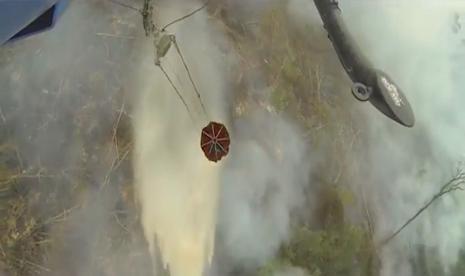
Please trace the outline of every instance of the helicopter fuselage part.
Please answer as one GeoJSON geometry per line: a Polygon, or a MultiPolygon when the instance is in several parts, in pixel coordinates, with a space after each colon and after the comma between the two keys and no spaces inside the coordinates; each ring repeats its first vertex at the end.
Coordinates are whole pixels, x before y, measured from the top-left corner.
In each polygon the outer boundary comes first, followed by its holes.
{"type": "Polygon", "coordinates": [[[339,59],[344,69],[353,83],[352,93],[357,100],[362,101],[368,101],[376,108],[385,115],[395,121],[407,127],[413,127],[415,120],[413,111],[408,101],[403,93],[400,89],[387,74],[375,68],[363,53],[345,25],[339,5],[337,0],[314,0],[315,5],[323,22],[324,27],[339,59]]]}
{"type": "Polygon", "coordinates": [[[0,0],[0,46],[15,41],[20,40],[27,37],[35,35],[53,28],[56,23],[67,8],[69,4],[69,0],[30,0],[26,1],[12,0],[0,0]]]}

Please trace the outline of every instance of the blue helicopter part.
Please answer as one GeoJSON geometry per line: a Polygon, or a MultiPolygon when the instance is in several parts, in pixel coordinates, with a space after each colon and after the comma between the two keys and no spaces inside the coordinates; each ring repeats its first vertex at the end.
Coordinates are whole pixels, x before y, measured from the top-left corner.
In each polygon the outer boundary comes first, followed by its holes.
{"type": "Polygon", "coordinates": [[[54,27],[57,21],[66,9],[69,3],[69,0],[0,0],[0,46],[13,41],[22,39],[48,30],[54,27]]]}

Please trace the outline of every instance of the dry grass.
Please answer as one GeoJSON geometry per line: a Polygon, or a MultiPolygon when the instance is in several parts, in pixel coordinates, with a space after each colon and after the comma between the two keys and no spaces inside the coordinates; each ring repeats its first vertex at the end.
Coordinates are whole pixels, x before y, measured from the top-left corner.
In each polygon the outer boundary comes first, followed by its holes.
{"type": "MultiPolygon", "coordinates": [[[[284,2],[264,11],[252,25],[233,21],[222,0],[217,0],[209,9],[213,19],[228,35],[241,62],[234,72],[235,102],[236,116],[242,116],[253,109],[261,108],[289,116],[304,129],[304,137],[312,148],[318,148],[328,156],[322,162],[320,181],[322,187],[317,217],[321,220],[319,230],[303,225],[296,226],[296,233],[288,244],[283,247],[280,258],[263,268],[260,275],[271,275],[275,268],[287,264],[303,266],[315,275],[334,275],[330,273],[354,273],[353,262],[360,262],[357,267],[369,271],[361,275],[378,275],[374,263],[376,256],[371,245],[372,228],[353,225],[344,217],[345,208],[353,208],[350,202],[353,198],[343,185],[352,180],[350,173],[353,169],[350,158],[357,148],[359,136],[358,127],[352,123],[351,105],[347,100],[349,92],[341,70],[333,70],[338,64],[321,29],[310,26],[296,26],[285,13],[284,2]],[[261,98],[253,98],[249,82],[255,72],[260,72],[268,92],[261,98]]],[[[75,129],[70,135],[80,143],[76,151],[79,157],[73,167],[57,170],[20,156],[29,148],[11,142],[11,133],[0,134],[0,209],[4,218],[0,223],[0,266],[12,275],[49,275],[51,268],[46,266],[53,257],[49,252],[67,249],[66,231],[77,225],[71,216],[89,206],[88,195],[97,191],[103,194],[112,191],[117,194],[115,203],[107,211],[105,233],[97,233],[101,238],[95,246],[99,253],[93,264],[93,270],[105,275],[145,275],[136,268],[146,265],[147,255],[139,223],[137,208],[133,200],[133,180],[131,164],[132,141],[130,109],[123,92],[113,99],[101,99],[85,98],[73,113],[72,119],[75,129]],[[102,115],[101,101],[111,102],[110,114],[102,115]],[[25,163],[35,165],[25,170],[25,163]]],[[[100,90],[107,86],[105,73],[89,72],[86,84],[92,92],[100,90]]],[[[14,121],[0,105],[0,129],[14,128],[14,121]]],[[[8,62],[8,51],[0,51],[0,62],[8,62]]],[[[109,36],[105,33],[96,33],[104,39],[109,36]]],[[[43,123],[45,129],[54,122],[43,123]]]]}
{"type": "Polygon", "coordinates": [[[313,218],[317,218],[317,227],[299,223],[295,224],[295,233],[276,259],[260,269],[257,275],[264,276],[271,275],[280,268],[287,265],[304,267],[310,275],[359,275],[374,276],[379,274],[379,263],[373,243],[373,223],[368,206],[362,211],[366,213],[366,225],[355,225],[345,218],[346,208],[357,208],[356,198],[344,184],[354,180],[355,165],[350,161],[359,148],[361,139],[360,126],[354,123],[351,107],[349,88],[342,71],[333,69],[340,67],[321,29],[313,26],[303,26],[294,24],[286,12],[286,0],[263,11],[254,25],[245,25],[234,20],[234,15],[229,14],[226,7],[228,2],[218,0],[212,13],[224,24],[223,28],[233,42],[241,62],[237,73],[236,92],[236,105],[241,107],[239,116],[256,108],[267,108],[267,103],[272,106],[269,111],[283,114],[291,118],[303,128],[305,137],[312,149],[318,148],[326,157],[322,161],[319,175],[311,181],[319,183],[318,206],[315,214],[309,214],[313,218]],[[247,82],[247,77],[257,71],[261,72],[268,93],[264,99],[251,97],[253,92],[247,82]]]}
{"type": "MultiPolygon", "coordinates": [[[[52,72],[53,78],[42,77],[41,81],[25,79],[30,74],[28,66],[14,62],[19,52],[26,57],[43,49],[31,50],[28,43],[20,43],[0,49],[0,67],[11,74],[0,75],[0,81],[12,89],[0,90],[0,211],[2,218],[0,222],[0,271],[12,275],[71,275],[81,268],[69,266],[69,270],[60,271],[66,264],[56,264],[57,259],[72,259],[73,245],[72,237],[82,226],[79,221],[92,213],[92,199],[96,197],[105,198],[98,210],[102,210],[104,219],[100,228],[90,224],[88,229],[97,228],[100,232],[95,234],[99,241],[95,243],[95,261],[88,270],[101,275],[145,275],[150,267],[150,261],[140,225],[137,208],[134,201],[131,159],[133,144],[130,110],[125,99],[126,93],[121,88],[113,94],[114,87],[123,87],[124,66],[116,65],[113,60],[126,48],[116,42],[110,48],[106,37],[89,38],[94,45],[88,45],[97,51],[105,46],[108,55],[102,58],[105,64],[100,64],[93,70],[86,71],[75,68],[73,77],[59,72],[52,72]],[[24,81],[30,81],[30,98],[20,102],[13,95],[21,95],[24,81]],[[63,144],[55,143],[49,132],[64,136],[63,144]],[[52,88],[42,88],[49,84],[52,88]]],[[[85,57],[75,57],[76,63],[85,57]]],[[[132,43],[125,40],[120,44],[132,43]]]]}
{"type": "MultiPolygon", "coordinates": [[[[89,161],[87,156],[95,155],[95,148],[84,144],[80,150],[82,158],[77,169],[69,168],[62,171],[56,171],[52,168],[42,167],[33,171],[28,171],[21,169],[17,146],[7,141],[0,141],[0,210],[3,218],[0,222],[0,261],[3,269],[11,275],[49,275],[51,269],[42,264],[47,263],[48,251],[53,247],[60,247],[64,246],[60,231],[67,231],[68,218],[74,213],[85,208],[87,194],[95,189],[88,181],[92,178],[88,166],[89,161]],[[48,236],[53,229],[55,233],[53,237],[48,236]]],[[[104,176],[100,189],[104,193],[112,189],[119,191],[117,203],[110,209],[109,220],[111,233],[106,233],[108,240],[102,242],[101,246],[109,246],[102,252],[102,256],[115,256],[114,251],[124,251],[124,246],[128,247],[133,239],[140,239],[139,243],[144,246],[132,193],[133,193],[130,155],[132,148],[132,142],[129,118],[123,115],[124,103],[115,113],[115,121],[114,126],[108,134],[107,150],[101,150],[98,159],[106,161],[107,172],[104,176]],[[115,185],[111,188],[105,186],[110,185],[115,185]]],[[[102,266],[109,269],[121,260],[102,260],[102,266]]],[[[83,122],[82,129],[88,129],[90,122],[83,122]]],[[[133,254],[147,254],[147,252],[139,252],[127,250],[133,254]]],[[[125,264],[132,256],[125,256],[125,264]]],[[[140,255],[135,257],[140,260],[140,255]]]]}

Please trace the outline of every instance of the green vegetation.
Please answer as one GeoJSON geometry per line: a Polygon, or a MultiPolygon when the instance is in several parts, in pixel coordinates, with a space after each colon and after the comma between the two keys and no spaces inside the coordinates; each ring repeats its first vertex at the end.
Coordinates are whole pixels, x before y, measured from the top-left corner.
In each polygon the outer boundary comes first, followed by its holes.
{"type": "Polygon", "coordinates": [[[319,225],[322,226],[317,229],[306,225],[300,225],[295,227],[291,238],[287,243],[283,245],[276,259],[262,269],[257,275],[271,275],[283,266],[291,266],[303,268],[311,275],[325,275],[329,276],[348,275],[354,275],[367,276],[378,275],[376,271],[376,254],[373,247],[372,238],[371,234],[364,228],[344,222],[344,206],[340,192],[336,190],[322,192],[327,195],[321,202],[322,205],[318,209],[316,215],[320,217],[319,225]]]}
{"type": "Polygon", "coordinates": [[[339,229],[329,229],[317,231],[313,231],[305,227],[298,229],[295,233],[291,242],[286,247],[283,254],[283,258],[289,259],[292,265],[303,267],[310,271],[318,271],[325,275],[350,275],[351,270],[353,270],[353,261],[360,250],[362,237],[363,234],[361,230],[353,226],[345,225],[339,229]]]}

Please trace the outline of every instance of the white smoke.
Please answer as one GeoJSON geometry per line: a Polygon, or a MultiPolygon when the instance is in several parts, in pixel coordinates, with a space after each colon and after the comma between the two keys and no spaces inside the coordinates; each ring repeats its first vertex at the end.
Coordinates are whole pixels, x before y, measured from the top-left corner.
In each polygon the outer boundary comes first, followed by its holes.
{"type": "Polygon", "coordinates": [[[291,124],[279,116],[259,111],[236,122],[234,141],[235,147],[222,175],[223,181],[221,196],[219,218],[219,233],[223,239],[224,249],[234,263],[247,267],[252,267],[263,264],[274,256],[282,242],[288,239],[291,214],[293,210],[301,206],[304,200],[303,189],[308,183],[310,165],[306,145],[299,136],[299,131],[291,124]]]}
{"type": "MultiPolygon", "coordinates": [[[[144,251],[145,245],[128,242],[130,249],[108,242],[106,235],[120,231],[124,227],[116,223],[114,214],[120,199],[120,180],[129,176],[125,173],[117,172],[117,177],[109,177],[107,185],[103,188],[110,170],[109,159],[115,158],[111,136],[116,106],[124,96],[121,89],[133,64],[129,58],[134,40],[123,36],[135,30],[129,22],[134,20],[134,12],[120,9],[113,4],[90,1],[72,1],[53,29],[2,47],[0,53],[6,56],[0,67],[0,105],[8,127],[9,139],[15,142],[24,165],[22,173],[31,174],[40,169],[45,174],[53,174],[57,176],[37,181],[37,185],[28,185],[28,203],[38,201],[35,219],[40,223],[40,230],[50,247],[36,247],[47,250],[35,260],[24,260],[38,263],[33,269],[45,275],[102,275],[113,269],[112,275],[127,275],[138,271],[146,274],[150,269],[150,265],[131,266],[132,253],[144,251]],[[106,261],[110,262],[116,258],[125,260],[110,268],[106,261]],[[119,250],[109,252],[110,245],[119,250]]],[[[21,248],[20,254],[25,254],[31,248],[21,248]]],[[[132,233],[125,237],[134,237],[137,233],[132,233]]]]}
{"type": "MultiPolygon", "coordinates": [[[[193,111],[197,123],[193,124],[179,99],[159,70],[153,64],[153,46],[139,31],[132,54],[136,59],[131,82],[124,86],[134,94],[135,172],[145,234],[153,251],[159,246],[163,261],[168,263],[173,276],[201,275],[213,252],[215,226],[225,254],[236,264],[258,266],[271,258],[282,241],[287,239],[292,211],[303,203],[303,186],[308,184],[312,158],[306,156],[307,150],[298,130],[281,117],[260,111],[233,123],[229,117],[232,90],[228,85],[228,69],[236,63],[225,37],[210,24],[207,14],[203,11],[168,30],[175,34],[212,119],[226,123],[233,138],[230,155],[218,164],[207,163],[200,150],[199,143],[200,128],[208,122],[201,119],[199,103],[173,48],[164,61],[165,67],[172,76],[193,111]]],[[[391,233],[426,201],[449,176],[451,166],[464,156],[465,121],[461,121],[465,95],[459,90],[465,87],[464,78],[460,71],[465,66],[463,53],[465,33],[453,34],[452,29],[452,11],[465,11],[464,1],[455,1],[449,6],[443,1],[386,1],[372,2],[341,1],[343,14],[363,48],[376,65],[390,74],[402,88],[413,106],[417,121],[414,129],[407,129],[393,123],[367,104],[359,106],[366,112],[370,126],[366,158],[358,162],[365,164],[366,181],[361,183],[377,212],[377,237],[382,238],[391,233]],[[419,177],[418,171],[425,171],[425,176],[419,177]]],[[[18,102],[27,103],[22,110],[34,105],[32,101],[48,97],[38,92],[50,78],[60,76],[76,78],[108,61],[102,61],[99,56],[116,58],[113,64],[120,62],[107,47],[131,47],[126,39],[110,42],[94,35],[103,31],[98,24],[79,26],[90,18],[110,21],[110,15],[99,10],[77,5],[70,7],[77,11],[66,26],[46,35],[50,42],[38,39],[37,49],[29,49],[26,55],[16,55],[17,62],[37,73],[34,77],[21,75],[21,88],[11,86],[16,92],[12,97],[18,102]],[[51,46],[58,44],[69,51],[65,52],[51,46]],[[102,40],[101,48],[89,43],[102,40]]],[[[415,253],[401,247],[401,242],[423,243],[438,248],[443,264],[454,264],[465,239],[464,195],[457,194],[436,205],[402,233],[397,242],[383,253],[383,275],[409,275],[410,269],[406,259],[415,253]]],[[[199,6],[197,2],[170,1],[169,5],[162,5],[157,13],[157,22],[167,22],[199,6]]],[[[318,23],[312,1],[292,0],[289,12],[304,20],[307,10],[311,23],[318,23]]],[[[52,151],[60,137],[61,126],[41,139],[54,138],[45,143],[35,145],[34,150],[53,154],[53,159],[65,160],[61,152],[52,151]]],[[[242,10],[255,10],[274,1],[243,1],[242,10]]],[[[1,71],[13,79],[18,77],[11,65],[1,71]]],[[[64,101],[68,105],[59,110],[69,111],[70,104],[80,97],[71,96],[64,101]]],[[[83,236],[97,227],[84,228],[78,231],[83,236]]],[[[89,248],[75,247],[84,255],[89,253],[89,248]]],[[[93,236],[86,240],[88,245],[97,239],[93,236]]],[[[28,125],[18,131],[28,133],[28,125]]],[[[101,222],[99,211],[94,222],[101,222]]],[[[68,113],[59,111],[57,117],[68,113]]],[[[72,92],[81,93],[79,87],[72,92]]],[[[286,276],[292,272],[279,272],[286,276]]]]}
{"type": "MultiPolygon", "coordinates": [[[[377,236],[381,239],[394,231],[423,205],[453,173],[455,164],[463,159],[465,150],[462,142],[465,138],[464,110],[461,103],[465,100],[465,95],[462,90],[465,85],[465,75],[461,71],[465,66],[464,46],[462,42],[465,33],[455,34],[452,30],[454,12],[464,13],[465,1],[385,1],[369,2],[346,1],[341,4],[344,16],[363,49],[372,60],[375,65],[389,73],[403,90],[413,107],[416,119],[416,126],[412,129],[403,128],[390,121],[373,108],[367,107],[366,115],[370,118],[370,141],[367,164],[375,164],[367,168],[370,172],[363,184],[377,210],[377,236]]],[[[461,192],[448,196],[434,206],[401,234],[383,256],[383,275],[409,275],[408,257],[414,255],[407,245],[423,244],[437,249],[445,267],[455,264],[458,252],[465,244],[465,217],[463,213],[465,195],[461,192]],[[395,258],[396,254],[405,258],[395,258]]]]}
{"type": "MultiPolygon", "coordinates": [[[[98,112],[87,115],[91,121],[113,114],[112,100],[118,97],[121,90],[129,91],[128,106],[132,106],[135,142],[134,165],[136,191],[142,212],[143,229],[154,259],[160,258],[169,268],[172,276],[201,276],[213,254],[219,190],[221,187],[220,231],[225,237],[226,251],[240,262],[245,261],[258,265],[271,258],[281,242],[287,238],[291,210],[302,202],[302,186],[307,183],[308,169],[305,146],[296,129],[280,117],[261,111],[234,124],[229,119],[232,93],[227,76],[228,71],[236,62],[225,38],[210,22],[205,10],[170,28],[169,32],[175,34],[193,77],[199,88],[209,115],[207,119],[202,117],[201,108],[182,65],[173,48],[161,62],[186,100],[192,113],[195,124],[167,80],[153,63],[153,43],[143,36],[141,19],[137,13],[109,2],[105,4],[96,2],[85,3],[74,1],[54,31],[31,39],[38,52],[34,55],[34,47],[27,48],[27,54],[19,54],[5,71],[5,78],[28,80],[11,87],[16,101],[25,106],[35,108],[41,116],[55,108],[52,100],[50,105],[40,109],[33,100],[45,98],[48,92],[60,94],[57,84],[64,78],[70,87],[61,98],[67,105],[59,106],[55,116],[59,118],[72,112],[74,104],[99,106],[98,112]],[[232,137],[231,154],[217,164],[207,162],[199,146],[201,129],[210,120],[226,123],[232,137]],[[102,83],[102,90],[88,88],[88,74],[103,72],[106,82],[102,83]],[[14,67],[18,64],[28,67],[27,74],[19,76],[14,67]],[[90,95],[90,103],[80,97],[81,90],[90,95]],[[126,69],[112,76],[113,69],[120,65],[126,69]],[[53,87],[47,87],[47,80],[51,80],[53,87]]],[[[103,196],[86,194],[85,198],[93,204],[72,214],[65,225],[58,225],[57,236],[64,228],[68,234],[63,239],[65,245],[52,248],[51,259],[45,264],[52,266],[54,275],[70,274],[85,275],[99,272],[95,259],[101,257],[97,245],[103,242],[102,233],[113,228],[113,217],[108,216],[114,206],[116,196],[113,190],[103,196]]],[[[60,135],[71,123],[67,121],[31,148],[41,153],[42,162],[46,153],[61,163],[67,156],[56,145],[64,139],[60,135]]],[[[155,15],[158,24],[166,23],[198,7],[202,3],[191,1],[165,2],[156,6],[155,15]]],[[[100,163],[91,168],[98,184],[107,172],[100,163]]],[[[86,132],[111,128],[111,119],[100,124],[91,123],[94,127],[82,130],[86,132]]],[[[29,116],[21,121],[27,123],[22,136],[29,136],[28,126],[43,123],[30,121],[35,116],[29,116]]],[[[70,140],[71,162],[78,158],[74,145],[81,141],[70,140]]],[[[116,273],[124,274],[129,265],[123,262],[116,273]]],[[[132,253],[124,251],[113,254],[118,256],[132,253]]],[[[160,267],[155,267],[154,275],[159,275],[160,267]]],[[[150,267],[144,267],[138,271],[146,271],[150,267]]],[[[75,120],[70,114],[68,120],[75,120]]],[[[90,135],[93,139],[102,138],[90,135]]]]}
{"type": "MultiPolygon", "coordinates": [[[[227,100],[228,89],[225,85],[225,73],[230,65],[228,51],[222,47],[224,38],[210,26],[205,11],[201,11],[194,16],[168,29],[170,33],[174,34],[200,92],[208,113],[208,118],[203,117],[199,102],[173,46],[166,57],[162,60],[162,65],[184,97],[192,114],[189,114],[168,81],[153,63],[153,46],[152,41],[145,42],[140,50],[140,68],[135,72],[137,92],[137,99],[134,130],[136,147],[135,158],[135,173],[138,196],[142,209],[142,223],[151,250],[155,255],[155,246],[159,248],[161,256],[154,256],[160,258],[173,276],[200,276],[210,262],[213,253],[220,170],[224,161],[216,164],[207,160],[200,148],[200,139],[201,129],[211,120],[222,122],[229,128],[228,112],[229,104],[227,100]]],[[[164,3],[156,8],[156,23],[162,25],[199,7],[202,3],[190,1],[164,3]]],[[[233,141],[232,150],[237,150],[233,141]]]]}
{"type": "Polygon", "coordinates": [[[304,270],[299,268],[293,267],[283,267],[285,268],[281,268],[274,272],[273,276],[308,276],[308,273],[304,270]]]}
{"type": "MultiPolygon", "coordinates": [[[[257,266],[273,257],[279,246],[288,236],[291,211],[303,202],[302,188],[307,182],[309,168],[305,145],[299,136],[299,131],[289,123],[278,116],[260,110],[233,123],[228,118],[232,97],[227,95],[234,92],[226,85],[230,80],[224,75],[235,62],[234,57],[227,54],[231,50],[222,34],[218,33],[203,12],[170,30],[175,34],[199,86],[211,119],[226,123],[231,133],[231,149],[229,155],[218,164],[209,163],[200,151],[199,145],[200,125],[192,124],[182,104],[166,80],[150,60],[144,61],[138,73],[141,90],[135,128],[137,150],[135,164],[137,181],[142,207],[144,228],[151,247],[158,243],[164,262],[168,264],[172,275],[199,275],[213,253],[213,241],[217,216],[219,241],[222,245],[221,250],[236,265],[257,266]],[[218,191],[221,187],[219,209],[217,214],[218,191]]],[[[184,14],[197,5],[190,3],[186,5],[161,5],[157,22],[165,22],[184,14]]],[[[163,61],[171,67],[168,71],[178,75],[176,79],[187,79],[183,72],[184,68],[176,60],[173,52],[163,61]]],[[[190,84],[184,80],[178,86],[190,105],[200,110],[190,84]]],[[[152,46],[148,43],[142,52],[148,53],[152,46]]]]}

